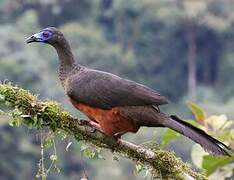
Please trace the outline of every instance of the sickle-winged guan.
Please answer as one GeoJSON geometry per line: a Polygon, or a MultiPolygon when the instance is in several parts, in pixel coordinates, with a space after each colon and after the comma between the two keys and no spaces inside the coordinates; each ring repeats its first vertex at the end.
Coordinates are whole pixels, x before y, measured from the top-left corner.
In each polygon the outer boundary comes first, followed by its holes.
{"type": "Polygon", "coordinates": [[[128,132],[132,132],[136,133],[141,126],[154,127],[168,127],[180,133],[198,143],[205,149],[217,155],[229,155],[228,150],[230,149],[226,145],[207,134],[202,130],[197,128],[175,116],[169,116],[160,112],[158,108],[159,105],[167,104],[167,99],[151,89],[141,84],[121,78],[113,74],[88,68],[75,63],[74,57],[68,42],[60,31],[53,27],[48,27],[33,35],[27,39],[27,43],[36,42],[42,42],[52,45],[56,50],[58,54],[60,67],[59,68],[59,78],[66,93],[73,105],[90,119],[90,124],[100,129],[105,133],[109,135],[121,135],[128,132]]]}

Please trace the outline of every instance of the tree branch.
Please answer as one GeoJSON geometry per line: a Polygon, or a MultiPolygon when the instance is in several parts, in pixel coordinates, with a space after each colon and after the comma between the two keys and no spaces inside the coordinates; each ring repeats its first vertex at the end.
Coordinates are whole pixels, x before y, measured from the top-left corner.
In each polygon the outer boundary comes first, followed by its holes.
{"type": "Polygon", "coordinates": [[[6,105],[17,109],[24,124],[28,125],[28,122],[34,123],[35,127],[49,127],[53,131],[62,130],[69,134],[74,136],[77,141],[82,140],[93,144],[99,147],[108,149],[120,155],[139,163],[141,163],[149,167],[154,177],[160,177],[164,179],[170,179],[168,178],[179,179],[207,179],[202,175],[193,171],[189,166],[184,163],[179,159],[175,157],[174,153],[159,149],[159,148],[148,148],[138,145],[133,144],[129,142],[122,140],[118,141],[112,137],[107,136],[99,131],[92,132],[87,130],[84,126],[81,126],[79,120],[71,116],[68,112],[62,111],[58,103],[51,101],[42,102],[35,96],[30,93],[30,92],[17,87],[10,84],[0,84],[0,101],[4,102],[6,105]]]}

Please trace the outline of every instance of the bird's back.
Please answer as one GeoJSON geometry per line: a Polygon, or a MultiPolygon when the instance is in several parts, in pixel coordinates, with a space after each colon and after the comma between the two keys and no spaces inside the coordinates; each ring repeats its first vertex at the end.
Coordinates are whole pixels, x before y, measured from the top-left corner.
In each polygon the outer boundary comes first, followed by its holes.
{"type": "Polygon", "coordinates": [[[114,107],[125,106],[132,106],[155,105],[161,105],[167,103],[167,99],[152,89],[138,83],[125,79],[119,77],[110,73],[108,73],[87,68],[80,69],[80,71],[70,75],[67,82],[67,93],[69,97],[81,103],[95,107],[106,109],[110,109],[114,107]]]}

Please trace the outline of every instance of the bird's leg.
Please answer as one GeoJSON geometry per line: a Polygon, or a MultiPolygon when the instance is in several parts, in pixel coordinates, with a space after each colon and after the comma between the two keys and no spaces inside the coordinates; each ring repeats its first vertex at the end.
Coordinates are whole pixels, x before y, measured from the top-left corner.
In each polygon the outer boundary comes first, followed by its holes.
{"type": "Polygon", "coordinates": [[[104,132],[101,130],[101,126],[97,123],[93,121],[90,121],[90,126],[91,124],[90,128],[91,126],[91,132],[93,132],[93,133],[97,130],[101,132],[104,132]]]}
{"type": "Polygon", "coordinates": [[[91,131],[89,132],[93,132],[92,133],[96,131],[94,130],[98,130],[101,131],[101,126],[97,123],[93,121],[81,119],[79,121],[79,125],[83,126],[87,126],[91,128],[91,131]]]}
{"type": "Polygon", "coordinates": [[[99,124],[93,121],[82,119],[79,120],[79,125],[82,126],[96,127],[96,128],[100,129],[101,128],[99,124]]]}

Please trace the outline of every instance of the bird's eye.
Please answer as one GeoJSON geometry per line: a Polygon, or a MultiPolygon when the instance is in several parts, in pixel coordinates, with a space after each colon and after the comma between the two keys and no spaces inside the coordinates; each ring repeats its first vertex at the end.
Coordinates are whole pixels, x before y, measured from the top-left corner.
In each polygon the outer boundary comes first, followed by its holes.
{"type": "Polygon", "coordinates": [[[45,31],[43,33],[43,37],[48,38],[49,36],[49,32],[45,31]]]}

